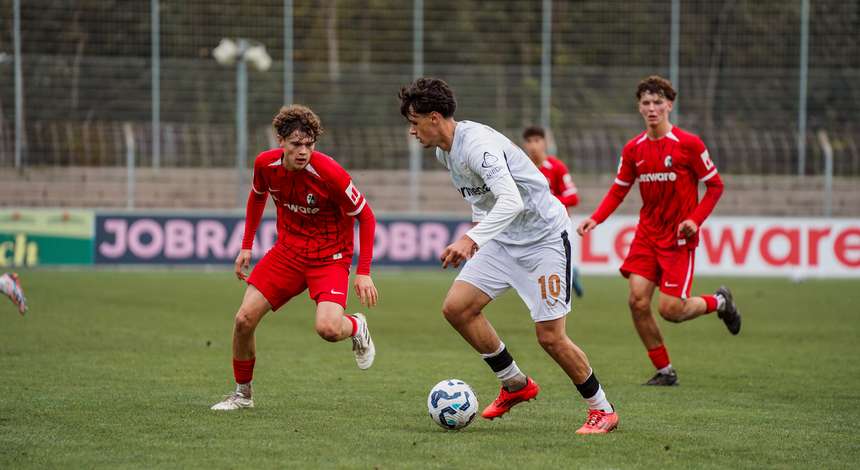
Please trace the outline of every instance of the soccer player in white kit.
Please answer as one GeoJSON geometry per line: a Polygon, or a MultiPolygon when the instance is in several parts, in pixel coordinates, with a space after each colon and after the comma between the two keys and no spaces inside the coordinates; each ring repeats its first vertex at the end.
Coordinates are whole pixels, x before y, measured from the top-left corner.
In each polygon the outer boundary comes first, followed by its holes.
{"type": "Polygon", "coordinates": [[[445,318],[482,357],[496,374],[502,385],[497,399],[481,412],[484,418],[493,419],[502,416],[516,404],[535,398],[540,390],[536,382],[522,372],[492,326],[482,312],[483,308],[509,288],[514,288],[530,310],[539,343],[567,374],[588,404],[588,418],[577,434],[608,433],[617,427],[618,417],[591,368],[584,352],[572,342],[566,334],[565,319],[570,310],[570,236],[572,228],[564,206],[550,193],[547,181],[523,151],[502,134],[483,124],[452,119],[457,105],[453,92],[444,81],[432,78],[420,78],[400,89],[401,112],[410,124],[410,133],[426,148],[436,148],[436,157],[449,171],[455,188],[472,207],[474,227],[444,250],[441,257],[442,267],[465,265],[450,288],[442,307],[445,318]]]}

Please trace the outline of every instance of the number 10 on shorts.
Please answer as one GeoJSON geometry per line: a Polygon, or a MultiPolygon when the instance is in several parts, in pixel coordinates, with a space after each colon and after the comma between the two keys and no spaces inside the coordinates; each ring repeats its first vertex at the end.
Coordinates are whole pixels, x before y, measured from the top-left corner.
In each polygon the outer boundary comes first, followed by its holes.
{"type": "Polygon", "coordinates": [[[541,297],[548,305],[553,306],[556,304],[561,293],[561,285],[560,276],[557,274],[552,274],[548,276],[541,276],[538,280],[541,292],[541,297]]]}

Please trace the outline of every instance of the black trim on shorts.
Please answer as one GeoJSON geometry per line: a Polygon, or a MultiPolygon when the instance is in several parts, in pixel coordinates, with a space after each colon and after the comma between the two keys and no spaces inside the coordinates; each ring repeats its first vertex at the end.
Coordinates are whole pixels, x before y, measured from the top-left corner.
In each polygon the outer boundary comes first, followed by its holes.
{"type": "Polygon", "coordinates": [[[565,267],[566,293],[565,302],[570,304],[571,282],[571,245],[569,240],[567,231],[566,230],[561,233],[561,237],[563,242],[565,253],[566,262],[565,267]]]}

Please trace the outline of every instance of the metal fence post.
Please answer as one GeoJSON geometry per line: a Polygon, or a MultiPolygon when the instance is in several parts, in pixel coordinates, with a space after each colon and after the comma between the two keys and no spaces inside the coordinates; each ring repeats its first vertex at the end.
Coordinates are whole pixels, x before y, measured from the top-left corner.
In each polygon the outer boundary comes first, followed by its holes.
{"type": "Polygon", "coordinates": [[[552,0],[543,0],[542,7],[542,43],[541,66],[541,114],[540,121],[543,128],[549,131],[551,123],[551,84],[552,64],[551,45],[552,37],[552,0]]]}
{"type": "Polygon", "coordinates": [[[24,136],[23,111],[23,88],[22,65],[21,51],[20,12],[20,0],[14,0],[13,11],[14,59],[15,115],[15,169],[21,169],[23,162],[23,148],[25,144],[24,136]]]}
{"type": "Polygon", "coordinates": [[[817,136],[823,152],[825,160],[824,165],[824,191],[823,212],[825,217],[832,217],[833,179],[833,150],[826,132],[824,129],[818,131],[817,136]]]}
{"type": "MultiPolygon", "coordinates": [[[[420,78],[423,74],[423,0],[414,0],[413,5],[413,78],[420,78]]],[[[410,212],[418,212],[420,205],[420,195],[421,151],[419,144],[415,139],[409,138],[409,148],[410,152],[409,159],[410,206],[410,212]]]]}
{"type": "Polygon", "coordinates": [[[809,0],[801,0],[801,40],[800,44],[799,97],[798,122],[798,175],[801,176],[805,175],[806,157],[807,111],[808,58],[809,26],[809,0]]]}
{"type": "Polygon", "coordinates": [[[284,0],[284,93],[284,104],[287,105],[292,103],[294,99],[293,95],[294,81],[293,44],[293,0],[284,0]]]}
{"type": "Polygon", "coordinates": [[[151,125],[152,129],[152,165],[155,170],[159,170],[161,163],[161,146],[160,123],[160,23],[159,0],[151,0],[151,38],[152,84],[152,98],[152,121],[151,125]]]}
{"type": "MultiPolygon", "coordinates": [[[[670,46],[670,80],[674,88],[678,89],[679,84],[680,52],[680,0],[672,0],[671,7],[671,23],[670,46]]],[[[678,103],[674,103],[671,115],[671,121],[676,124],[680,114],[678,103]]]]}
{"type": "Polygon", "coordinates": [[[123,124],[123,132],[126,150],[126,176],[127,182],[126,193],[126,208],[130,210],[134,209],[135,203],[135,143],[133,129],[131,123],[127,122],[123,124]]]}
{"type": "Polygon", "coordinates": [[[247,142],[247,92],[248,84],[246,60],[242,57],[247,50],[248,44],[245,39],[239,39],[239,44],[240,56],[237,61],[237,106],[236,111],[237,133],[237,147],[236,170],[237,198],[238,206],[241,210],[248,195],[243,184],[244,179],[243,174],[246,168],[247,142]]]}

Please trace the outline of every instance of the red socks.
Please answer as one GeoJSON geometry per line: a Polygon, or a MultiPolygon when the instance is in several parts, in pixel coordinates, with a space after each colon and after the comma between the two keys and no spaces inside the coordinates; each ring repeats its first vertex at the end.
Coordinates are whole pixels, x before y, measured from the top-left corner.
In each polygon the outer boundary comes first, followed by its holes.
{"type": "Polygon", "coordinates": [[[656,369],[662,369],[670,365],[668,353],[664,345],[661,345],[655,348],[647,350],[648,355],[656,369]]]}
{"type": "Polygon", "coordinates": [[[715,295],[704,295],[700,297],[705,300],[706,304],[706,313],[710,313],[716,311],[718,307],[718,301],[715,295]]]}
{"type": "Polygon", "coordinates": [[[237,384],[245,384],[251,382],[253,374],[253,370],[255,362],[255,358],[247,360],[240,360],[233,358],[233,367],[235,380],[237,384]]]}
{"type": "Polygon", "coordinates": [[[355,318],[351,315],[345,315],[346,318],[351,322],[352,326],[352,331],[350,336],[354,336],[357,334],[358,328],[357,322],[355,318]]]}

